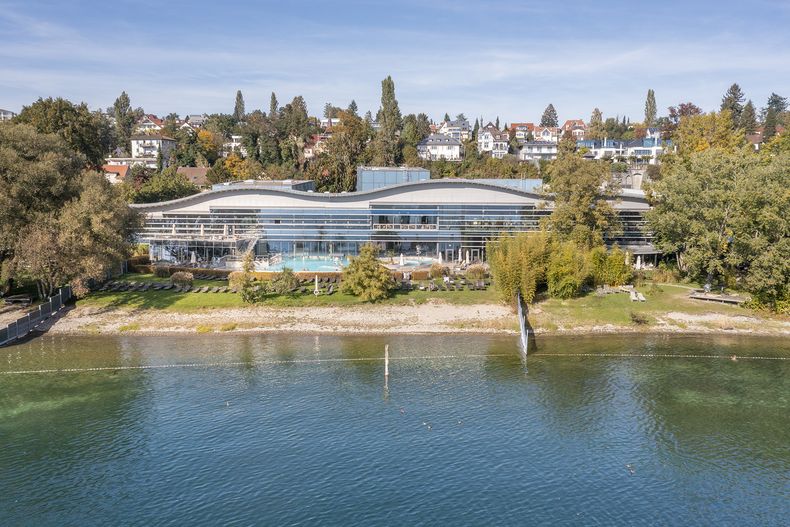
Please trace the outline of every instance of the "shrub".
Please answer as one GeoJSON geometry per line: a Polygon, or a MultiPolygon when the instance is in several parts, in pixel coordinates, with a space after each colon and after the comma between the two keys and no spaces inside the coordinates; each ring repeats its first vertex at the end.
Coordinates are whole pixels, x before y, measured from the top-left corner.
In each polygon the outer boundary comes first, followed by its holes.
{"type": "Polygon", "coordinates": [[[239,289],[242,287],[245,276],[242,271],[232,271],[228,276],[228,282],[229,287],[239,289]]]}
{"type": "Polygon", "coordinates": [[[539,288],[546,283],[546,269],[551,246],[549,233],[544,232],[520,233],[510,237],[503,237],[488,244],[487,251],[491,273],[495,280],[495,284],[501,295],[505,300],[511,302],[515,301],[516,296],[519,292],[525,302],[532,302],[539,288]]]}
{"type": "Polygon", "coordinates": [[[486,270],[484,266],[479,264],[475,264],[470,266],[466,271],[467,278],[474,280],[480,280],[484,279],[486,274],[486,270]]]}
{"type": "Polygon", "coordinates": [[[142,256],[149,257],[149,244],[145,243],[138,243],[134,248],[133,252],[133,256],[142,256]]]}
{"type": "Polygon", "coordinates": [[[675,265],[662,261],[655,270],[652,271],[652,279],[657,282],[666,283],[675,283],[680,281],[681,277],[680,273],[675,265]]]}
{"type": "Polygon", "coordinates": [[[440,279],[445,275],[449,274],[449,268],[445,267],[438,263],[435,263],[431,265],[429,273],[430,277],[434,279],[440,279]]]}
{"type": "Polygon", "coordinates": [[[377,258],[378,250],[373,244],[364,244],[360,250],[359,256],[352,258],[350,264],[344,269],[341,291],[345,293],[360,297],[363,301],[369,301],[374,302],[388,297],[395,286],[395,282],[389,271],[380,264],[377,258]]]}
{"type": "Polygon", "coordinates": [[[643,314],[636,312],[632,311],[629,313],[632,323],[639,325],[646,325],[649,323],[649,319],[643,314]]]}
{"type": "Polygon", "coordinates": [[[272,279],[271,284],[272,290],[279,295],[289,294],[295,288],[299,286],[299,280],[292,269],[286,267],[272,279]]]}
{"type": "Polygon", "coordinates": [[[630,262],[626,262],[626,253],[616,246],[607,252],[604,246],[599,246],[592,249],[589,254],[590,264],[594,284],[598,286],[605,285],[620,286],[630,282],[633,277],[633,273],[630,266],[630,262]]]}
{"type": "Polygon", "coordinates": [[[170,277],[172,284],[179,287],[191,286],[194,279],[193,274],[189,272],[179,271],[180,272],[173,273],[170,277]]]}
{"type": "Polygon", "coordinates": [[[159,278],[170,278],[170,270],[168,266],[162,265],[156,265],[153,270],[154,275],[159,278]]]}
{"type": "Polygon", "coordinates": [[[573,242],[565,242],[556,245],[549,259],[546,275],[549,295],[556,298],[568,299],[579,295],[588,277],[586,256],[573,242]]]}

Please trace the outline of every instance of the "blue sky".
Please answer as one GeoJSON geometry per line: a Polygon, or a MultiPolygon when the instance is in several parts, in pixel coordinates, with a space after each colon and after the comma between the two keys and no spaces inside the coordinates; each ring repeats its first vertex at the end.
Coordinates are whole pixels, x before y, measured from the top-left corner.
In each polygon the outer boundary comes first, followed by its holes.
{"type": "Polygon", "coordinates": [[[655,89],[660,113],[678,102],[691,101],[707,110],[717,108],[722,94],[732,82],[738,82],[760,108],[772,91],[790,97],[790,0],[715,1],[711,0],[501,1],[443,0],[290,2],[238,1],[169,1],[53,2],[0,0],[0,107],[16,111],[40,96],[61,96],[97,107],[108,107],[123,89],[129,93],[133,104],[156,114],[232,112],[235,90],[242,89],[248,110],[268,107],[270,93],[275,90],[282,105],[299,93],[304,96],[312,114],[320,114],[326,101],[345,107],[353,97],[362,111],[378,109],[381,79],[392,74],[402,113],[423,112],[438,120],[445,112],[508,122],[538,120],[547,103],[554,103],[561,119],[588,118],[595,105],[607,116],[618,114],[641,120],[647,88],[655,89]]]}

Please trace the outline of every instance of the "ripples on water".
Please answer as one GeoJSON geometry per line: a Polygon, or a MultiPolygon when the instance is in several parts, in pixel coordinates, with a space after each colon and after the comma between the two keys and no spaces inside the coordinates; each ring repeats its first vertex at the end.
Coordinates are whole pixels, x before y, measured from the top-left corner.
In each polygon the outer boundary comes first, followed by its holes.
{"type": "Polygon", "coordinates": [[[0,525],[388,524],[393,525],[647,525],[779,525],[786,521],[790,491],[790,361],[596,357],[570,357],[576,353],[627,353],[790,356],[790,345],[778,340],[650,337],[542,339],[525,373],[512,338],[468,336],[355,337],[229,336],[46,338],[0,351],[0,372],[101,367],[141,367],[136,369],[18,374],[0,373],[0,525]],[[393,358],[388,389],[384,389],[382,353],[388,342],[393,358]]]}

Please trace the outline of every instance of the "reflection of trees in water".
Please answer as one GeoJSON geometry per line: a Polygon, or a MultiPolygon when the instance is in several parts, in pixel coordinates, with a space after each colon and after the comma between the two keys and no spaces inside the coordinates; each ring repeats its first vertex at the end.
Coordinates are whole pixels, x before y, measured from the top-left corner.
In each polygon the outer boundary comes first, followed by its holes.
{"type": "MultiPolygon", "coordinates": [[[[647,434],[655,441],[664,460],[671,463],[682,462],[689,458],[719,463],[724,459],[752,466],[758,458],[770,462],[781,461],[785,470],[790,469],[790,426],[790,401],[787,396],[790,392],[790,366],[784,361],[741,360],[736,362],[719,359],[658,359],[641,361],[631,369],[635,390],[635,398],[647,414],[644,425],[647,434]],[[676,454],[679,449],[684,455],[679,458],[676,454]]],[[[681,351],[675,346],[671,349],[676,353],[711,353],[710,344],[701,338],[692,348],[687,340],[687,347],[681,351]]],[[[738,354],[736,349],[727,344],[727,351],[738,354]]]]}

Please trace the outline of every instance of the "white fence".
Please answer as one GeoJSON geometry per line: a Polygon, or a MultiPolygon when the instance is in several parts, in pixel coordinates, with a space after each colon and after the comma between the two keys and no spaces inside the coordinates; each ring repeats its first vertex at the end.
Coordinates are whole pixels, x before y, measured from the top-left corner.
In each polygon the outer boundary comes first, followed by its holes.
{"type": "Polygon", "coordinates": [[[72,292],[70,286],[66,286],[59,289],[57,293],[41,304],[34,310],[24,316],[9,324],[4,328],[0,328],[0,346],[6,345],[26,336],[39,325],[62,309],[67,301],[72,297],[72,292]]]}

